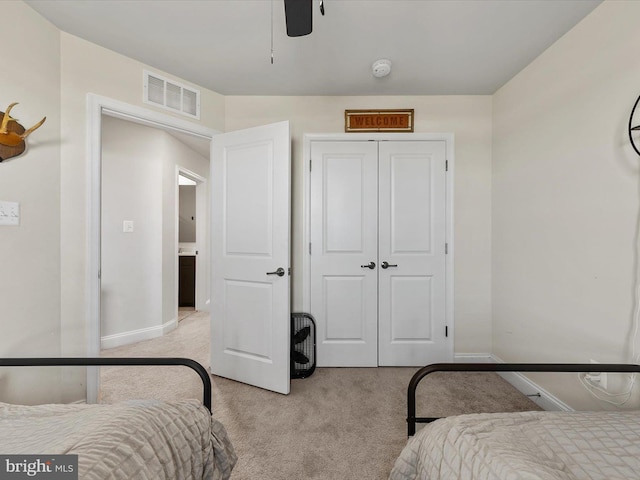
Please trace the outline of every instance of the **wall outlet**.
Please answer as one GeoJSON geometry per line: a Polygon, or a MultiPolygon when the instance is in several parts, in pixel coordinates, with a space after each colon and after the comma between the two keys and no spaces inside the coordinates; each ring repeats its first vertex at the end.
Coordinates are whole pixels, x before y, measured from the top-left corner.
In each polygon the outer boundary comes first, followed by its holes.
{"type": "Polygon", "coordinates": [[[19,203],[17,202],[0,201],[0,225],[18,226],[20,223],[20,212],[19,203]]]}
{"type": "Polygon", "coordinates": [[[124,222],[123,220],[123,232],[126,233],[132,233],[134,230],[134,222],[125,220],[124,222]]]}
{"type": "MultiPolygon", "coordinates": [[[[590,372],[585,375],[585,380],[586,380],[594,385],[606,390],[607,389],[608,381],[606,372],[590,372]]],[[[590,363],[593,364],[599,364],[599,362],[591,358],[590,363]]]]}

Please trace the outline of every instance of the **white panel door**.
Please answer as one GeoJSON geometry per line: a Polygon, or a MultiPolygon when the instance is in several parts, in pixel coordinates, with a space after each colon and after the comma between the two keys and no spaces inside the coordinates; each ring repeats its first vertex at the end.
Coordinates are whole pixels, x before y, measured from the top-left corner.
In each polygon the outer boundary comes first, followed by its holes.
{"type": "Polygon", "coordinates": [[[446,322],[445,304],[446,300],[445,250],[446,234],[446,174],[444,141],[417,141],[397,142],[380,142],[379,155],[380,184],[379,197],[379,260],[381,264],[379,275],[379,366],[418,366],[441,361],[450,361],[448,348],[451,340],[445,336],[446,322]]]}
{"type": "Polygon", "coordinates": [[[290,381],[290,140],[288,121],[220,135],[212,140],[212,194],[211,371],[214,374],[285,394],[289,393],[290,381]]]}
{"type": "Polygon", "coordinates": [[[376,142],[312,142],[311,149],[311,261],[311,312],[317,322],[317,365],[322,366],[377,366],[377,212],[378,166],[376,142]]]}

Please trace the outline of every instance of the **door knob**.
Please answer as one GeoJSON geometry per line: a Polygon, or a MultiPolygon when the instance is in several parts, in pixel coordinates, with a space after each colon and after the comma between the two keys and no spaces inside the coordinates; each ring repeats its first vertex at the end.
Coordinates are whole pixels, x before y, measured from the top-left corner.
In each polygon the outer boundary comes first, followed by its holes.
{"type": "Polygon", "coordinates": [[[279,267],[276,271],[272,272],[268,272],[265,274],[270,275],[276,275],[281,277],[285,275],[285,270],[281,267],[279,267]]]}
{"type": "Polygon", "coordinates": [[[369,264],[365,265],[361,265],[361,268],[368,268],[373,270],[375,267],[376,266],[374,262],[372,260],[369,264]]]}
{"type": "Polygon", "coordinates": [[[388,262],[384,261],[383,261],[381,265],[382,268],[385,269],[386,269],[390,267],[396,267],[399,265],[395,264],[389,264],[388,262]]]}

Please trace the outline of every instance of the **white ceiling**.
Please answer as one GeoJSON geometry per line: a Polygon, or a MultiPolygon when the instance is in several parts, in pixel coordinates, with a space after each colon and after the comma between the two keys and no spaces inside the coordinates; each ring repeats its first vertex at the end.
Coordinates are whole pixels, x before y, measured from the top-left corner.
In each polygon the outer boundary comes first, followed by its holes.
{"type": "Polygon", "coordinates": [[[440,94],[492,94],[595,8],[602,0],[324,0],[326,16],[319,15],[319,0],[313,0],[313,31],[309,36],[292,38],[286,36],[283,0],[26,0],[29,5],[62,30],[224,95],[417,95],[440,94]],[[371,74],[371,64],[379,58],[389,58],[394,66],[388,78],[376,79],[371,74]],[[272,8],[274,61],[271,65],[272,8]]]}

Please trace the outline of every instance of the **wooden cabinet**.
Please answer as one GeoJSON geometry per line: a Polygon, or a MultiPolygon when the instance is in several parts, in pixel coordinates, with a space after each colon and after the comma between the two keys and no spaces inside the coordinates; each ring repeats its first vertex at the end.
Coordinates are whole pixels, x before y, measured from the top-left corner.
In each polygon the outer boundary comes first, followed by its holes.
{"type": "Polygon", "coordinates": [[[196,266],[196,257],[191,255],[187,256],[179,256],[179,307],[195,307],[196,266]]]}

